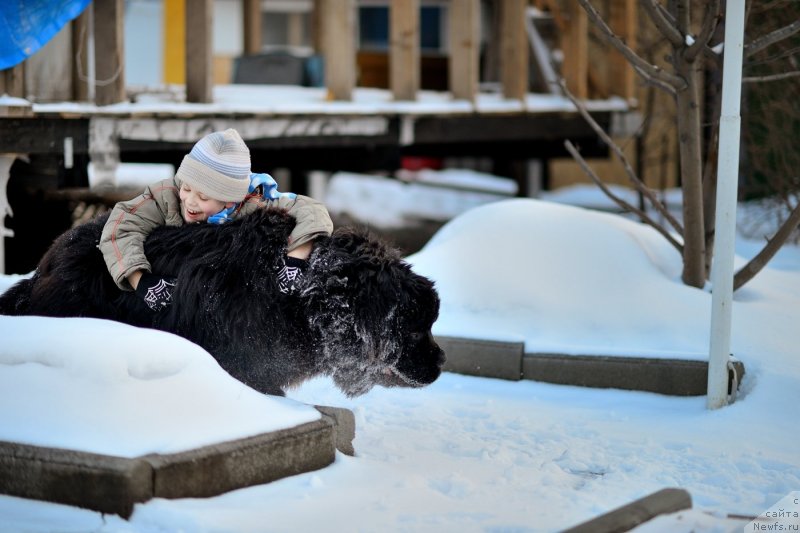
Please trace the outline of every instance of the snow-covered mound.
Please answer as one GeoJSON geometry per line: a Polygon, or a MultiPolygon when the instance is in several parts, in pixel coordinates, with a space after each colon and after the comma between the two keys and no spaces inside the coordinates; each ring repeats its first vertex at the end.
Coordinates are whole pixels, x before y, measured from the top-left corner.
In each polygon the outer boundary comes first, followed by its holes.
{"type": "Polygon", "coordinates": [[[332,214],[345,214],[357,220],[384,229],[401,228],[420,220],[444,222],[472,208],[507,198],[516,194],[516,183],[512,180],[469,170],[418,171],[402,173],[404,180],[338,171],[332,176],[326,193],[325,204],[332,214]]]}
{"type": "Polygon", "coordinates": [[[82,318],[0,317],[0,440],[130,457],[153,453],[171,453],[293,426],[320,418],[319,413],[311,407],[290,400],[262,395],[231,378],[204,349],[180,337],[159,331],[137,328],[110,321],[82,318]]]}
{"type": "MultiPolygon", "coordinates": [[[[697,359],[707,359],[711,292],[688,287],[680,282],[681,260],[679,253],[652,228],[620,216],[530,199],[513,199],[476,208],[447,223],[420,252],[408,258],[418,272],[435,280],[442,299],[442,309],[434,330],[438,334],[525,342],[527,352],[605,355],[658,356],[697,359]]],[[[794,328],[784,316],[767,316],[758,313],[756,301],[762,297],[757,278],[737,295],[735,319],[751,328],[763,323],[770,328],[794,328]]],[[[784,297],[798,298],[797,289],[785,292],[784,297]]],[[[745,343],[733,347],[745,352],[750,349],[745,343]]],[[[760,275],[765,278],[778,273],[765,271],[760,275]]]]}

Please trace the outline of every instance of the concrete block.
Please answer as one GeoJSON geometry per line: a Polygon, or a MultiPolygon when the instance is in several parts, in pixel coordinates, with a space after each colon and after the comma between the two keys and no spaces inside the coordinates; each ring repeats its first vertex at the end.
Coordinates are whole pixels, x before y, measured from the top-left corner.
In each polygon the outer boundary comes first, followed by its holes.
{"type": "Polygon", "coordinates": [[[126,518],[132,513],[134,504],[151,499],[153,490],[153,472],[151,466],[143,459],[129,459],[77,451],[35,446],[10,442],[0,442],[0,493],[76,506],[119,515],[126,518]]]}
{"type": "MultiPolygon", "coordinates": [[[[704,361],[602,356],[584,356],[549,354],[525,354],[523,361],[523,375],[525,379],[561,384],[600,388],[615,388],[627,390],[638,390],[678,396],[698,396],[706,394],[707,386],[708,364],[704,361]]],[[[744,373],[744,365],[737,360],[734,364],[740,381],[744,373]]]]}
{"type": "Polygon", "coordinates": [[[323,415],[331,418],[334,425],[334,431],[335,445],[336,449],[345,454],[351,456],[355,455],[353,444],[355,436],[355,419],[354,414],[350,410],[343,408],[327,406],[315,406],[323,415]]]}
{"type": "Polygon", "coordinates": [[[353,454],[352,442],[355,435],[355,418],[348,409],[330,407],[318,407],[323,416],[318,420],[291,428],[221,443],[174,454],[156,454],[135,458],[125,458],[91,453],[0,441],[0,493],[76,506],[129,518],[135,504],[155,497],[174,498],[214,496],[225,492],[323,468],[333,462],[337,446],[343,453],[353,454]]]}
{"type": "Polygon", "coordinates": [[[522,363],[524,344],[514,342],[494,341],[437,336],[436,341],[445,352],[447,359],[443,369],[446,371],[469,375],[512,380],[520,380],[522,376],[522,363]]]}
{"type": "Polygon", "coordinates": [[[642,524],[658,516],[672,513],[691,508],[692,502],[690,494],[683,489],[667,488],[633,502],[593,519],[566,530],[562,533],[620,533],[629,531],[642,524]]]}
{"type": "Polygon", "coordinates": [[[152,466],[154,478],[153,496],[165,498],[206,497],[217,495],[231,490],[270,482],[285,477],[323,468],[333,462],[335,456],[333,424],[330,419],[323,418],[299,426],[175,454],[163,455],[150,455],[142,458],[152,466]]]}

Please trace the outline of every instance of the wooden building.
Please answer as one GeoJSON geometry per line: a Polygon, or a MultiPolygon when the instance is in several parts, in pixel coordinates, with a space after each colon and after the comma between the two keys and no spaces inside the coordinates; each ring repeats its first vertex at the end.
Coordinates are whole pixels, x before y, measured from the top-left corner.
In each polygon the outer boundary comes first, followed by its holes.
{"type": "MultiPolygon", "coordinates": [[[[305,192],[305,175],[315,170],[393,171],[410,157],[480,159],[490,164],[492,172],[516,179],[524,196],[549,185],[549,161],[566,156],[562,141],[572,139],[587,156],[606,157],[608,151],[551,81],[562,75],[573,95],[588,102],[592,115],[606,128],[629,124],[637,112],[633,69],[616,53],[593,46],[585,14],[575,0],[243,0],[226,3],[241,10],[241,56],[215,57],[213,49],[214,0],[163,0],[163,85],[143,89],[126,85],[124,0],[96,0],[71,25],[71,37],[63,43],[73,61],[70,74],[55,81],[69,98],[47,102],[26,90],[24,70],[34,58],[0,74],[0,93],[29,100],[2,99],[0,110],[0,209],[6,209],[6,183],[14,206],[15,187],[35,194],[72,198],[114,188],[115,169],[120,162],[167,162],[176,165],[201,135],[226,127],[237,127],[252,150],[253,168],[273,173],[278,168],[290,169],[292,191],[305,192]],[[288,43],[309,48],[307,55],[276,53],[264,33],[269,27],[284,27],[288,43]],[[270,76],[293,71],[299,84],[285,85],[285,79],[270,80],[270,76]],[[284,6],[284,26],[270,26],[269,20],[284,6]],[[303,106],[284,96],[288,94],[302,95],[303,106]],[[94,173],[89,181],[86,163],[90,163],[94,173]]],[[[636,2],[632,0],[603,0],[603,8],[616,33],[632,44],[636,41],[636,2]]],[[[24,216],[15,208],[13,229],[24,227],[24,216]]]]}

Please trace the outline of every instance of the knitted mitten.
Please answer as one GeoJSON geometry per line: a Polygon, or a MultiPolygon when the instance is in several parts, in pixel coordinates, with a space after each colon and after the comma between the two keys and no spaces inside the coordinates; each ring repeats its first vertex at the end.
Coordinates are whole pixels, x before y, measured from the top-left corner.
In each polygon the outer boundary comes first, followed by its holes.
{"type": "Polygon", "coordinates": [[[302,284],[305,275],[305,271],[308,265],[307,261],[295,257],[285,256],[283,266],[278,273],[277,279],[278,283],[278,287],[281,292],[285,294],[292,294],[296,292],[302,284]]]}
{"type": "Polygon", "coordinates": [[[172,303],[172,292],[175,286],[175,278],[164,277],[151,273],[144,273],[141,277],[136,289],[136,294],[141,297],[150,309],[155,312],[162,310],[172,303]]]}

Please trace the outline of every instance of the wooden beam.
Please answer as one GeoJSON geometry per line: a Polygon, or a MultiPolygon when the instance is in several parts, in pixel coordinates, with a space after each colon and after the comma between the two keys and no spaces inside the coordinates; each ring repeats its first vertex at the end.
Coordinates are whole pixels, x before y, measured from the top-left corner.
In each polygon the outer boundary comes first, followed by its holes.
{"type": "Polygon", "coordinates": [[[95,85],[95,103],[100,106],[126,101],[125,89],[124,56],[124,28],[123,24],[124,12],[123,0],[104,0],[92,2],[93,11],[96,76],[95,85]]]}
{"type": "Polygon", "coordinates": [[[389,75],[390,87],[395,100],[416,100],[416,95],[420,85],[419,0],[392,0],[390,7],[390,40],[389,75]]]}
{"type": "Polygon", "coordinates": [[[351,100],[356,78],[355,13],[355,0],[322,0],[317,4],[321,9],[317,20],[321,23],[318,28],[324,56],[325,84],[328,90],[328,98],[334,100],[351,100]]]}
{"type": "MultiPolygon", "coordinates": [[[[631,49],[635,50],[637,39],[636,31],[637,25],[637,2],[633,0],[610,0],[610,19],[609,23],[611,30],[623,40],[631,49]]],[[[635,72],[630,64],[617,50],[613,49],[609,51],[609,87],[610,93],[628,99],[636,98],[635,72]]]]}
{"type": "Polygon", "coordinates": [[[186,58],[186,29],[185,0],[164,0],[162,21],[163,25],[163,83],[182,85],[186,83],[186,68],[185,64],[186,58]]]}
{"type": "Polygon", "coordinates": [[[528,90],[528,43],[525,25],[525,20],[527,4],[527,0],[504,0],[501,5],[501,56],[500,61],[502,82],[504,98],[525,100],[528,90]]]}
{"type": "Polygon", "coordinates": [[[87,8],[76,18],[71,23],[71,46],[73,62],[72,63],[72,99],[75,101],[89,101],[90,97],[88,74],[90,70],[88,60],[89,33],[92,31],[90,22],[92,10],[87,8]]]}
{"type": "Polygon", "coordinates": [[[212,54],[212,22],[213,0],[186,0],[186,102],[208,103],[213,101],[212,54]]]}
{"type": "Polygon", "coordinates": [[[23,61],[13,67],[0,71],[0,95],[4,94],[4,93],[14,97],[25,98],[25,62],[23,61]]]}
{"type": "Polygon", "coordinates": [[[561,43],[564,58],[562,69],[562,73],[569,91],[579,99],[588,99],[588,18],[586,13],[577,1],[568,1],[567,6],[566,20],[561,43]]]}
{"type": "Polygon", "coordinates": [[[262,25],[261,0],[243,0],[243,22],[244,44],[243,48],[245,56],[259,53],[262,48],[262,25]]]}
{"type": "Polygon", "coordinates": [[[480,0],[460,0],[449,4],[450,17],[449,22],[450,44],[449,73],[449,83],[453,98],[474,101],[478,92],[479,74],[480,20],[480,0]]]}
{"type": "Polygon", "coordinates": [[[303,23],[303,13],[299,12],[295,12],[291,13],[288,13],[287,38],[288,44],[291,46],[295,46],[299,47],[303,45],[304,28],[303,23]]]}

